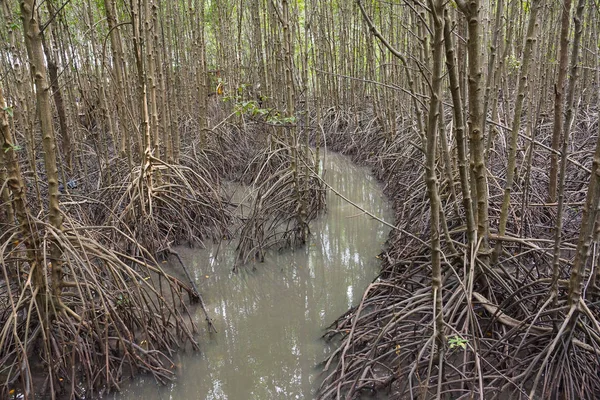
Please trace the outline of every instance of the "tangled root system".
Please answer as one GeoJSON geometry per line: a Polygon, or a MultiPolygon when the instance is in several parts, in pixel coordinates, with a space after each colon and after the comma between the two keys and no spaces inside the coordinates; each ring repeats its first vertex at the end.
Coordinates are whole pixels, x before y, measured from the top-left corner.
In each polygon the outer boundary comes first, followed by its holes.
{"type": "Polygon", "coordinates": [[[113,227],[97,228],[84,227],[66,217],[63,231],[58,231],[40,220],[34,220],[41,238],[35,259],[42,261],[46,268],[32,262],[31,251],[15,240],[15,232],[4,234],[0,251],[0,261],[2,276],[0,287],[0,301],[3,305],[0,317],[0,360],[1,398],[8,398],[8,391],[16,388],[27,396],[36,393],[66,393],[73,398],[100,391],[117,389],[124,378],[137,372],[149,373],[162,383],[173,377],[171,358],[174,350],[187,342],[193,347],[197,346],[193,337],[194,327],[185,304],[188,297],[194,299],[197,295],[190,287],[165,273],[150,253],[137,245],[135,241],[113,227]],[[116,238],[132,247],[138,246],[140,255],[136,257],[116,251],[105,245],[107,238],[116,238]],[[58,245],[62,251],[60,260],[51,260],[44,249],[58,245]],[[41,267],[45,286],[34,285],[33,280],[41,267]],[[52,272],[58,263],[63,271],[62,281],[58,282],[52,272]]]}
{"type": "Polygon", "coordinates": [[[102,190],[97,197],[99,202],[106,210],[98,224],[104,226],[113,226],[127,233],[153,254],[158,254],[176,244],[186,243],[191,244],[201,244],[203,239],[221,236],[227,230],[226,226],[230,216],[220,190],[220,185],[198,164],[195,169],[182,165],[172,165],[150,156],[147,163],[132,170],[122,184],[108,187],[102,190]]]}

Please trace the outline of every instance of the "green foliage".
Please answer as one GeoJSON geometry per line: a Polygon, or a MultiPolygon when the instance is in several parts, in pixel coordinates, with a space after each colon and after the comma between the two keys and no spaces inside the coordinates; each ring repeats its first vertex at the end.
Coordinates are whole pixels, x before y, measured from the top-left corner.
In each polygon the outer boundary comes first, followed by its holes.
{"type": "Polygon", "coordinates": [[[18,151],[22,150],[22,147],[18,145],[16,145],[6,144],[4,150],[5,154],[6,153],[11,150],[15,152],[18,151]]]}
{"type": "MultiPolygon", "coordinates": [[[[249,101],[242,100],[242,96],[239,94],[234,96],[224,96],[221,101],[228,102],[234,102],[234,111],[237,116],[241,116],[243,115],[255,117],[262,116],[266,117],[266,122],[275,125],[283,125],[294,124],[297,120],[295,116],[285,117],[277,110],[260,107],[259,101],[253,100],[247,100],[249,101]]],[[[267,96],[260,96],[261,101],[267,100],[267,96]]],[[[238,87],[237,92],[241,94],[243,89],[239,88],[238,87]]]]}
{"type": "MultiPolygon", "coordinates": [[[[269,114],[269,109],[261,108],[257,101],[252,100],[246,101],[242,100],[242,96],[238,94],[234,96],[224,96],[222,99],[223,102],[234,102],[234,111],[237,116],[247,115],[254,116],[261,116],[269,114]]],[[[241,93],[241,89],[238,87],[238,93],[241,93]]]]}
{"type": "Polygon", "coordinates": [[[13,111],[12,107],[8,106],[7,107],[3,107],[2,110],[7,113],[10,117],[13,117],[13,111]]]}
{"type": "Polygon", "coordinates": [[[514,54],[512,54],[506,58],[508,68],[512,71],[518,70],[520,66],[521,65],[520,60],[518,60],[514,54]]]}
{"type": "Polygon", "coordinates": [[[246,83],[242,83],[237,89],[238,94],[241,95],[242,95],[244,91],[251,87],[251,85],[246,83]]]}
{"type": "Polygon", "coordinates": [[[270,116],[267,120],[267,122],[278,125],[293,124],[297,121],[295,116],[287,117],[281,117],[279,113],[270,116]]]}
{"type": "Polygon", "coordinates": [[[450,350],[454,349],[458,349],[459,348],[465,350],[468,342],[469,341],[459,336],[455,335],[448,338],[448,342],[450,350]]]}
{"type": "Polygon", "coordinates": [[[105,15],[105,4],[104,0],[96,0],[96,4],[97,10],[102,14],[100,15],[105,15]]]}
{"type": "Polygon", "coordinates": [[[118,295],[117,293],[115,304],[119,307],[129,307],[130,303],[130,301],[127,295],[126,295],[119,293],[118,295]]]}
{"type": "Polygon", "coordinates": [[[256,116],[261,115],[267,115],[269,112],[269,110],[262,108],[260,108],[257,101],[243,101],[235,103],[235,111],[237,116],[246,115],[256,116]]]}

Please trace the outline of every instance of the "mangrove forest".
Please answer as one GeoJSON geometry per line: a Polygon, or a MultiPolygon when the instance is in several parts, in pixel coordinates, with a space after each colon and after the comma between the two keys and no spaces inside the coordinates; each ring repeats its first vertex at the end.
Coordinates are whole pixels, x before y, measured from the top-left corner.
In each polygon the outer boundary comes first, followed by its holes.
{"type": "Polygon", "coordinates": [[[600,399],[600,1],[589,0],[0,0],[0,399],[320,399],[600,399]]]}

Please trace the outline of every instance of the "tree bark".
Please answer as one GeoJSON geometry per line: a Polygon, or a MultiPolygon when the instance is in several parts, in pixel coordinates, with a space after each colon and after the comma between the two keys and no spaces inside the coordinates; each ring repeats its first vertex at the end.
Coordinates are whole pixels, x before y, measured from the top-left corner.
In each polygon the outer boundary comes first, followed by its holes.
{"type": "MultiPolygon", "coordinates": [[[[50,89],[47,78],[47,74],[44,62],[44,55],[42,43],[42,34],[35,10],[35,0],[23,0],[21,4],[21,15],[23,23],[24,33],[32,77],[35,83],[37,104],[42,134],[42,143],[44,151],[44,161],[48,184],[48,197],[49,223],[57,230],[62,230],[62,216],[59,204],[59,181],[56,157],[55,135],[52,123],[52,114],[50,102],[50,89]]],[[[55,298],[59,297],[62,291],[63,277],[61,248],[55,240],[50,239],[50,263],[52,263],[52,293],[55,298]]],[[[38,266],[42,268],[47,266],[38,266]]]]}
{"type": "MultiPolygon", "coordinates": [[[[521,125],[521,118],[527,87],[530,62],[533,54],[534,46],[536,39],[537,14],[541,5],[539,0],[532,0],[527,31],[526,42],[522,56],[517,93],[510,140],[508,156],[508,163],[502,203],[500,217],[498,232],[499,236],[504,236],[507,224],[516,167],[516,157],[517,153],[518,137],[521,125]]],[[[502,241],[498,239],[492,258],[492,263],[495,263],[501,255],[502,249],[502,241]]],[[[532,113],[533,109],[528,111],[532,113]]]]}
{"type": "Polygon", "coordinates": [[[562,8],[560,39],[559,68],[557,80],[555,84],[554,119],[553,123],[552,144],[552,149],[556,151],[551,153],[548,201],[552,203],[556,202],[558,169],[558,157],[557,153],[560,149],[564,117],[563,113],[564,107],[563,91],[567,74],[568,62],[569,33],[571,16],[572,0],[564,0],[562,8]]]}
{"type": "MultiPolygon", "coordinates": [[[[434,25],[434,36],[431,81],[431,94],[428,115],[426,149],[426,166],[425,164],[427,190],[429,198],[431,213],[430,227],[431,231],[432,273],[432,296],[434,300],[434,331],[437,350],[441,365],[443,364],[443,358],[445,342],[442,294],[443,285],[442,281],[440,235],[440,221],[441,203],[438,190],[438,181],[436,171],[436,153],[440,104],[442,92],[441,88],[443,56],[444,52],[443,37],[444,21],[443,12],[444,6],[443,0],[430,0],[434,25]]],[[[444,373],[440,371],[437,384],[441,385],[444,373]]]]}
{"type": "Polygon", "coordinates": [[[466,2],[462,0],[458,0],[457,4],[467,19],[469,36],[467,45],[468,63],[468,94],[469,100],[468,104],[469,118],[468,122],[469,130],[469,139],[471,159],[471,172],[475,182],[474,188],[476,192],[476,210],[478,239],[482,240],[481,250],[485,253],[488,249],[489,230],[488,195],[488,182],[484,151],[484,145],[482,133],[483,121],[485,117],[482,109],[484,86],[482,82],[481,53],[481,32],[480,11],[481,5],[480,0],[470,0],[466,2]]]}

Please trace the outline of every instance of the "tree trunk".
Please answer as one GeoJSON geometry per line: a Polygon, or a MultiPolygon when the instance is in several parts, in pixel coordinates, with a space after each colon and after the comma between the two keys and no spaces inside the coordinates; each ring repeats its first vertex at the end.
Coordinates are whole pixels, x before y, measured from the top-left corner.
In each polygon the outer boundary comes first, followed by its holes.
{"type": "MultiPolygon", "coordinates": [[[[514,178],[516,171],[516,157],[517,153],[518,137],[521,125],[521,116],[527,88],[530,61],[532,57],[536,38],[537,15],[538,11],[541,6],[539,0],[532,0],[527,31],[526,44],[522,56],[514,115],[512,124],[505,184],[498,231],[498,236],[504,236],[507,224],[514,178]]],[[[502,252],[502,240],[498,239],[492,258],[492,263],[496,263],[502,252]]],[[[533,109],[528,111],[533,114],[533,109]]]]}
{"type": "MultiPolygon", "coordinates": [[[[71,173],[73,168],[72,161],[71,139],[67,124],[67,120],[64,102],[58,79],[58,66],[53,51],[52,47],[56,47],[56,45],[50,45],[48,40],[46,39],[46,35],[42,34],[42,39],[44,51],[46,58],[54,102],[58,116],[61,141],[62,153],[68,169],[71,173]]],[[[56,11],[52,1],[48,0],[46,2],[47,9],[50,16],[55,16],[56,11]]],[[[54,25],[54,21],[51,21],[52,35],[52,43],[57,43],[56,31],[54,25]]]]}
{"type": "Polygon", "coordinates": [[[552,138],[552,149],[555,151],[551,153],[550,160],[550,171],[548,201],[552,203],[556,202],[557,188],[558,164],[558,157],[557,153],[560,149],[564,116],[563,117],[564,103],[563,94],[564,86],[567,74],[568,62],[568,49],[569,43],[570,17],[572,5],[572,0],[564,0],[562,10],[560,37],[559,67],[557,80],[555,84],[554,116],[552,138]]]}
{"type": "MultiPolygon", "coordinates": [[[[441,203],[438,190],[438,181],[436,171],[436,153],[440,104],[442,93],[441,86],[444,49],[443,40],[444,18],[444,0],[430,0],[434,25],[433,60],[431,78],[431,94],[429,106],[427,129],[426,165],[425,166],[427,191],[429,198],[431,213],[430,227],[431,231],[432,275],[432,296],[434,300],[434,333],[440,366],[443,365],[443,359],[445,342],[442,293],[443,285],[442,281],[440,235],[440,221],[441,203]]],[[[444,374],[441,370],[438,376],[438,393],[439,395],[444,374]]]]}
{"type": "Polygon", "coordinates": [[[451,96],[452,96],[455,131],[459,174],[461,187],[463,207],[466,215],[467,233],[467,237],[470,248],[474,248],[476,244],[477,229],[474,217],[471,193],[469,180],[468,157],[466,149],[465,130],[465,125],[463,117],[463,107],[460,89],[458,69],[457,70],[454,54],[454,47],[451,34],[451,21],[447,9],[445,12],[444,37],[444,43],[446,51],[446,62],[449,76],[451,96]]]}
{"type": "MultiPolygon", "coordinates": [[[[26,45],[28,53],[32,77],[35,83],[38,112],[40,120],[44,153],[44,161],[48,184],[48,197],[49,223],[57,230],[62,230],[62,217],[59,202],[59,181],[56,157],[55,137],[52,122],[49,87],[45,67],[41,33],[37,15],[34,10],[36,0],[25,0],[20,3],[26,45]]],[[[50,239],[50,261],[52,265],[52,295],[58,299],[62,290],[63,278],[61,248],[55,240],[50,239]]]]}
{"type": "Polygon", "coordinates": [[[481,32],[480,11],[481,5],[480,0],[471,0],[467,2],[460,0],[456,3],[461,9],[467,19],[469,36],[467,45],[468,61],[468,87],[469,101],[468,105],[469,117],[469,138],[471,158],[471,173],[475,180],[477,220],[477,228],[478,238],[482,240],[481,250],[485,253],[488,249],[489,229],[488,198],[488,182],[484,151],[484,144],[482,134],[483,121],[485,117],[482,109],[484,86],[482,82],[481,55],[481,32]]]}

